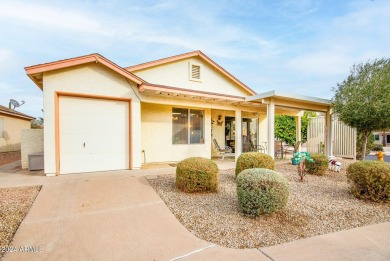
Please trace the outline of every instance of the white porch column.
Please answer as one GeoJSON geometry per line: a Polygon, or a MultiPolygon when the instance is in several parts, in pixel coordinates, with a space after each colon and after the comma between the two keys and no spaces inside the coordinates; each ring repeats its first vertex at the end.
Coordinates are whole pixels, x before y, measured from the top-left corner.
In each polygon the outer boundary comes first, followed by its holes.
{"type": "Polygon", "coordinates": [[[239,159],[238,158],[242,152],[242,115],[241,110],[236,110],[235,113],[235,160],[239,159]]]}
{"type": "MultiPolygon", "coordinates": [[[[297,116],[295,117],[296,131],[296,144],[298,141],[302,141],[301,128],[301,116],[297,116]]],[[[301,152],[301,144],[298,148],[298,152],[301,152]]]]}
{"type": "Polygon", "coordinates": [[[325,155],[328,156],[332,155],[333,154],[332,133],[332,123],[331,114],[331,110],[330,108],[326,111],[325,120],[325,155]]]}
{"type": "Polygon", "coordinates": [[[267,142],[268,150],[268,155],[270,155],[273,159],[274,157],[275,150],[274,145],[274,132],[275,112],[275,103],[273,98],[271,98],[269,104],[267,104],[267,111],[268,131],[268,138],[267,142]]]}

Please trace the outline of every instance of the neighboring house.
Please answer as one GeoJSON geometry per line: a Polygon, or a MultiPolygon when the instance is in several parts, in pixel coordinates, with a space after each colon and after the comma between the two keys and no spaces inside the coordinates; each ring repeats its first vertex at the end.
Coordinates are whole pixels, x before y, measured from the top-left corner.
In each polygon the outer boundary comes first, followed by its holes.
{"type": "Polygon", "coordinates": [[[373,132],[374,138],[374,143],[377,144],[382,144],[386,146],[390,146],[390,130],[385,130],[387,131],[375,131],[373,132]]]}
{"type": "Polygon", "coordinates": [[[16,111],[0,105],[0,152],[17,151],[21,149],[21,129],[31,129],[31,121],[35,118],[30,116],[16,111]]]}
{"type": "MultiPolygon", "coordinates": [[[[222,146],[226,144],[234,146],[236,157],[248,146],[250,140],[255,144],[265,144],[269,155],[274,155],[274,114],[283,114],[295,116],[298,120],[305,110],[325,112],[328,125],[330,121],[330,101],[318,98],[281,93],[274,91],[258,94],[224,69],[200,51],[195,51],[125,68],[119,66],[98,54],[93,54],[49,63],[26,67],[27,74],[43,92],[45,126],[44,131],[45,173],[48,175],[126,169],[139,169],[143,163],[179,161],[189,157],[197,156],[209,158],[218,154],[213,145],[213,138],[222,146]]],[[[301,139],[299,119],[297,125],[298,132],[297,139],[301,139]]],[[[327,144],[331,144],[331,138],[328,134],[327,144]]]]}

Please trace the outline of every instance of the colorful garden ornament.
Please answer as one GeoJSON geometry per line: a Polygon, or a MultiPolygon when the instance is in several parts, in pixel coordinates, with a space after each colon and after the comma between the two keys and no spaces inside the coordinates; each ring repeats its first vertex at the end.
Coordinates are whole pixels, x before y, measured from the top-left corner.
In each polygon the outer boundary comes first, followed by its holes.
{"type": "Polygon", "coordinates": [[[342,163],[336,160],[334,156],[330,156],[328,157],[329,163],[329,170],[331,170],[335,172],[339,172],[341,171],[342,163]]]}
{"type": "Polygon", "coordinates": [[[301,182],[306,174],[305,172],[306,164],[305,166],[306,161],[310,162],[314,162],[314,159],[310,158],[310,154],[308,153],[302,152],[304,153],[297,152],[293,154],[294,156],[295,161],[298,162],[298,173],[300,177],[301,182]]]}

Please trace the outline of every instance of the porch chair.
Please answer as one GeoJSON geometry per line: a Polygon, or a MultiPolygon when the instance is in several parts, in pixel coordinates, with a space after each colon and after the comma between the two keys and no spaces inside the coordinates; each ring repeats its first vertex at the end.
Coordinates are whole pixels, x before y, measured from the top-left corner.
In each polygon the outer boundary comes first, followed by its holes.
{"type": "Polygon", "coordinates": [[[213,142],[215,146],[216,150],[218,150],[220,154],[221,156],[222,154],[222,158],[220,159],[224,160],[225,156],[230,156],[234,157],[235,155],[235,153],[232,153],[232,148],[228,146],[225,146],[224,149],[221,148],[218,143],[216,139],[213,139],[213,142]]]}
{"type": "Polygon", "coordinates": [[[251,140],[249,140],[250,147],[250,151],[255,152],[265,153],[265,151],[266,151],[264,146],[262,145],[254,145],[253,141],[251,140]]]}
{"type": "Polygon", "coordinates": [[[289,147],[288,148],[286,152],[287,153],[291,153],[293,156],[293,152],[294,153],[298,152],[299,148],[303,142],[301,141],[297,141],[293,148],[289,147]]]}
{"type": "Polygon", "coordinates": [[[274,154],[275,158],[279,158],[279,154],[282,160],[286,154],[287,150],[287,146],[285,146],[283,145],[283,141],[275,140],[274,143],[274,150],[275,150],[274,154]]]}

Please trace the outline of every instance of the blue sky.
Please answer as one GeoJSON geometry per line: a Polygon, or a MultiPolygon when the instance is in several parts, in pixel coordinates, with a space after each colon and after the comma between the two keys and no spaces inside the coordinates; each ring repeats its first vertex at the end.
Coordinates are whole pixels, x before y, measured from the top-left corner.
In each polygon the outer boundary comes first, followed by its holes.
{"type": "Polygon", "coordinates": [[[23,67],[97,52],[123,67],[199,49],[257,92],[277,90],[324,98],[332,98],[331,88],[346,78],[353,64],[381,57],[390,58],[390,0],[347,0],[343,1],[329,0],[293,0],[269,1],[264,0],[188,1],[184,0],[138,1],[105,0],[99,1],[55,1],[0,1],[0,104],[6,106],[11,98],[27,102],[18,110],[36,117],[42,116],[42,92],[25,74],[23,67]]]}

